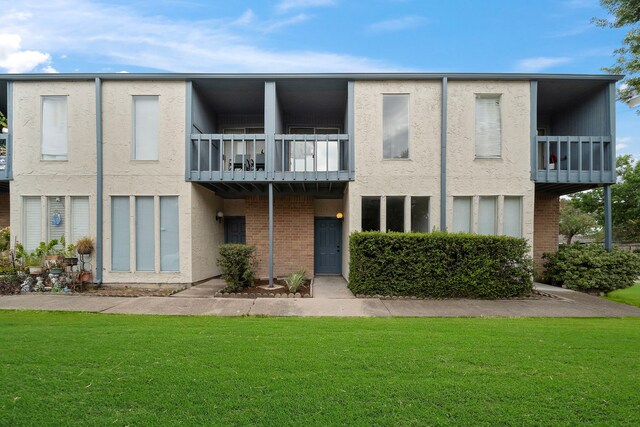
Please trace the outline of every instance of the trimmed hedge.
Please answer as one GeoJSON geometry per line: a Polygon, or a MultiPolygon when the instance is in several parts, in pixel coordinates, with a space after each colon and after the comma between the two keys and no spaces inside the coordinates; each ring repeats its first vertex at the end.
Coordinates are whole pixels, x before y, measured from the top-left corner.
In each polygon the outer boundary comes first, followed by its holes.
{"type": "Polygon", "coordinates": [[[552,284],[561,285],[569,289],[584,291],[607,292],[628,287],[634,284],[640,275],[640,255],[614,248],[608,253],[601,245],[595,244],[585,245],[573,244],[571,245],[561,245],[557,252],[544,254],[542,259],[546,259],[545,268],[545,278],[550,280],[552,284]]]}
{"type": "Polygon", "coordinates": [[[528,253],[528,245],[524,239],[501,236],[487,236],[441,232],[429,233],[398,233],[360,232],[350,235],[350,262],[349,287],[355,294],[397,296],[410,296],[440,298],[477,298],[490,299],[520,296],[530,294],[532,290],[532,263],[528,253]]]}
{"type": "Polygon", "coordinates": [[[217,264],[221,271],[222,277],[227,284],[226,290],[230,292],[236,292],[245,287],[253,286],[254,278],[254,272],[253,267],[254,261],[255,247],[244,244],[223,244],[219,246],[219,256],[217,264]]]}

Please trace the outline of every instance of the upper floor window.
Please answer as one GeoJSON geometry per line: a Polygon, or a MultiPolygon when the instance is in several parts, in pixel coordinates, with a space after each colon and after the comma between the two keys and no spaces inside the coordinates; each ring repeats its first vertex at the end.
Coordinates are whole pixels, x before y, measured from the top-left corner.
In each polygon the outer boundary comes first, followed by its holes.
{"type": "Polygon", "coordinates": [[[387,94],[383,96],[383,159],[405,159],[409,158],[409,95],[405,94],[387,94]]]}
{"type": "Polygon", "coordinates": [[[158,160],[158,140],[159,110],[158,106],[159,100],[159,96],[133,96],[133,141],[132,158],[135,160],[158,160]]]}
{"type": "Polygon", "coordinates": [[[68,147],[67,138],[67,96],[42,96],[41,135],[41,160],[67,160],[68,147]]]}
{"type": "Polygon", "coordinates": [[[501,96],[492,94],[476,94],[475,135],[475,158],[501,158],[501,96]]]}

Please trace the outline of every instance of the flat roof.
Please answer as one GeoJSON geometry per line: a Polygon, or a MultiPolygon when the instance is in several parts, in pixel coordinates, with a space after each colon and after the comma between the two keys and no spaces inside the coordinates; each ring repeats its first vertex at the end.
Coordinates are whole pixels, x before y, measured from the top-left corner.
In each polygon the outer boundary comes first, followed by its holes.
{"type": "Polygon", "coordinates": [[[450,80],[585,80],[594,80],[614,82],[623,79],[625,75],[593,74],[558,74],[528,73],[64,73],[46,74],[0,74],[0,80],[11,81],[74,80],[93,80],[97,78],[105,80],[188,80],[211,79],[249,79],[272,80],[311,79],[375,80],[433,80],[446,78],[450,80]]]}

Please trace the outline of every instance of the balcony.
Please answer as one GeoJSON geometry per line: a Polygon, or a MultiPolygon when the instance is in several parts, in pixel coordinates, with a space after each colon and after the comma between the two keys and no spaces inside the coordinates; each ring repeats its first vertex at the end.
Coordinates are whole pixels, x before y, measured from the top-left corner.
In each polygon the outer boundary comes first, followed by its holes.
{"type": "Polygon", "coordinates": [[[0,181],[5,181],[10,179],[10,172],[11,168],[10,166],[11,158],[8,152],[8,139],[9,135],[4,133],[0,133],[0,181]]]}
{"type": "Polygon", "coordinates": [[[615,183],[615,163],[610,137],[606,136],[537,136],[536,140],[537,154],[533,159],[534,163],[534,180],[538,183],[551,183],[555,184],[570,183],[598,184],[615,183]]]}
{"type": "Polygon", "coordinates": [[[190,181],[209,182],[245,182],[250,181],[258,183],[272,182],[321,181],[349,181],[354,176],[349,170],[349,147],[350,139],[348,134],[276,134],[271,137],[264,134],[191,134],[190,155],[191,163],[189,175],[190,181]]]}

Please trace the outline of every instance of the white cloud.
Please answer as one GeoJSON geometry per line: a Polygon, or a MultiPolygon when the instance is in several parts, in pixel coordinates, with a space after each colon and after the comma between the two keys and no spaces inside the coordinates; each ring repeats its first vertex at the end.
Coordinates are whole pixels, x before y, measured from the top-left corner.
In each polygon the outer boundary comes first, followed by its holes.
{"type": "Polygon", "coordinates": [[[0,67],[10,73],[22,73],[31,71],[38,66],[49,62],[51,58],[49,54],[33,50],[23,50],[21,47],[21,37],[17,34],[0,34],[0,67]]]}
{"type": "MultiPolygon", "coordinates": [[[[248,10],[236,19],[223,18],[203,21],[187,21],[158,16],[143,15],[128,6],[117,6],[83,0],[53,0],[46,2],[32,2],[28,0],[15,0],[14,7],[29,14],[28,20],[4,22],[5,30],[22,36],[24,46],[35,47],[54,56],[65,54],[74,57],[82,56],[87,62],[111,64],[124,68],[130,66],[177,72],[350,72],[398,70],[382,62],[358,56],[308,50],[287,50],[270,47],[264,32],[301,22],[310,17],[303,14],[293,16],[280,25],[274,20],[260,21],[253,11],[248,10]]],[[[315,5],[328,5],[331,1],[281,1],[287,9],[315,5]]]]}
{"type": "Polygon", "coordinates": [[[424,22],[424,18],[420,16],[407,16],[399,18],[387,20],[374,23],[367,28],[371,31],[397,31],[409,29],[419,26],[424,22]]]}
{"type": "Polygon", "coordinates": [[[516,71],[527,72],[540,72],[545,70],[556,66],[565,64],[569,63],[573,60],[568,57],[536,57],[530,58],[523,59],[517,62],[516,67],[516,71]]]}
{"type": "Polygon", "coordinates": [[[43,67],[41,71],[44,73],[58,73],[58,72],[55,68],[50,65],[46,65],[48,66],[43,67]]]}
{"type": "Polygon", "coordinates": [[[281,13],[284,13],[290,10],[295,9],[318,7],[330,6],[335,4],[335,0],[282,0],[276,5],[276,10],[281,13]]]}

